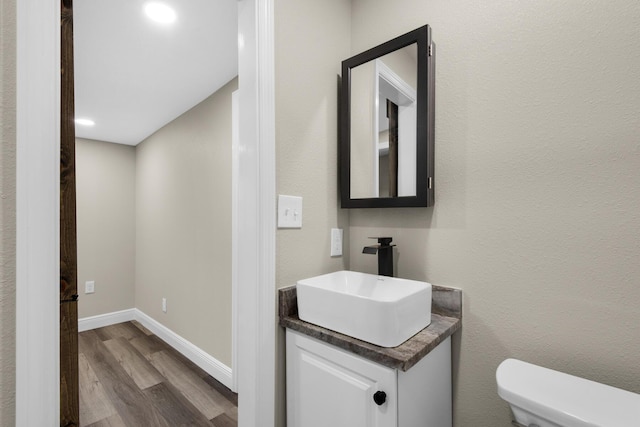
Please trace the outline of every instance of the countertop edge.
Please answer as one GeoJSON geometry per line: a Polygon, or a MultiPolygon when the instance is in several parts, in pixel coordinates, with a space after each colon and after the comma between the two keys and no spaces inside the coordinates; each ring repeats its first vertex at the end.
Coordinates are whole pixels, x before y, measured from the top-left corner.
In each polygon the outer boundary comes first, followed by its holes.
{"type": "MultiPolygon", "coordinates": [[[[380,347],[328,329],[309,323],[300,319],[297,312],[297,294],[295,286],[279,289],[279,324],[283,327],[291,329],[335,346],[387,367],[403,371],[407,371],[441,343],[461,328],[461,303],[453,311],[450,306],[443,310],[436,310],[435,301],[432,310],[432,320],[430,325],[399,346],[391,348],[380,347]]],[[[461,301],[461,291],[449,288],[438,287],[441,292],[455,292],[461,301]]]]}

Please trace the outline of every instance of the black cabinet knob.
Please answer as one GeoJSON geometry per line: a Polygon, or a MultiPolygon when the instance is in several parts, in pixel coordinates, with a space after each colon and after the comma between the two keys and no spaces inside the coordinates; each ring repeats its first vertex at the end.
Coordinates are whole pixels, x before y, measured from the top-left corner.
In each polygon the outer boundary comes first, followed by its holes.
{"type": "Polygon", "coordinates": [[[373,399],[376,404],[380,406],[386,402],[386,393],[383,391],[378,391],[373,395],[373,399]]]}

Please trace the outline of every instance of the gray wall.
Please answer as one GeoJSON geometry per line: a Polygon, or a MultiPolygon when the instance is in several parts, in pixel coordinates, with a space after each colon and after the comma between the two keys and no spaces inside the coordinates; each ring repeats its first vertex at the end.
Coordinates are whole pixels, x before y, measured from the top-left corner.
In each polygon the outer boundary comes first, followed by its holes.
{"type": "Polygon", "coordinates": [[[238,87],[236,78],[210,97],[151,136],[136,147],[136,255],[135,302],[137,308],[202,349],[227,366],[231,366],[231,101],[231,93],[238,87]],[[161,312],[161,298],[167,298],[167,313],[161,312]]]}
{"type": "Polygon", "coordinates": [[[136,147],[92,140],[76,139],[76,146],[78,277],[78,292],[81,296],[78,305],[78,314],[80,318],[134,308],[135,252],[135,177],[136,147]],[[84,285],[87,280],[95,280],[95,294],[84,294],[84,285]]]}
{"type": "MultiPolygon", "coordinates": [[[[340,73],[340,61],[349,54],[349,32],[350,4],[349,0],[313,1],[279,0],[275,2],[275,28],[276,164],[277,194],[303,196],[303,229],[280,229],[276,235],[276,282],[278,287],[290,286],[299,279],[346,268],[348,257],[348,212],[339,209],[337,187],[337,77],[340,73]],[[344,228],[344,257],[330,258],[330,231],[332,227],[344,228]]],[[[284,332],[278,327],[277,348],[276,425],[280,426],[285,424],[284,332]]]]}
{"type": "Polygon", "coordinates": [[[370,235],[392,235],[397,246],[398,276],[464,289],[463,331],[456,344],[454,387],[456,426],[510,426],[507,405],[496,396],[495,369],[501,360],[512,356],[640,393],[640,373],[635,355],[640,351],[640,285],[640,146],[638,134],[640,127],[640,4],[634,0],[607,2],[515,2],[503,0],[484,2],[353,0],[351,45],[355,53],[425,24],[431,24],[437,49],[436,106],[436,206],[431,209],[360,210],[350,212],[351,270],[375,272],[375,259],[358,254],[370,235]]]}
{"type": "Polygon", "coordinates": [[[337,186],[337,77],[340,73],[340,61],[348,52],[350,4],[349,0],[335,0],[319,2],[280,0],[275,3],[275,37],[276,141],[277,169],[276,174],[277,194],[303,196],[303,229],[282,229],[277,231],[276,279],[279,286],[290,286],[301,278],[344,268],[347,257],[330,258],[330,227],[345,228],[345,240],[348,240],[347,212],[339,209],[337,186]]]}
{"type": "Polygon", "coordinates": [[[136,147],[98,141],[78,139],[76,145],[77,173],[78,267],[78,284],[80,293],[79,318],[87,317],[136,307],[227,365],[231,364],[231,92],[237,88],[237,78],[184,114],[159,130],[136,147]],[[86,280],[95,280],[95,294],[83,294],[86,280]],[[161,299],[167,298],[168,313],[161,312],[161,299]]]}
{"type": "Polygon", "coordinates": [[[15,130],[16,122],[15,112],[16,104],[16,41],[15,37],[16,27],[16,5],[14,0],[0,0],[0,425],[8,426],[15,424],[15,285],[16,278],[15,273],[16,202],[15,195],[16,152],[15,148],[16,136],[15,130]]]}
{"type": "MultiPolygon", "coordinates": [[[[632,0],[604,2],[512,2],[504,0],[488,3],[406,0],[394,2],[375,0],[304,2],[276,1],[276,104],[278,193],[305,196],[303,230],[278,230],[277,276],[280,287],[293,284],[297,279],[342,268],[340,260],[329,260],[326,249],[332,222],[346,223],[337,201],[335,76],[342,59],[427,23],[432,26],[437,47],[436,132],[436,204],[434,208],[358,210],[349,211],[345,264],[352,270],[376,273],[376,258],[360,254],[369,237],[380,233],[395,237],[398,276],[464,289],[463,331],[454,339],[455,426],[510,426],[508,406],[496,396],[495,368],[506,357],[516,357],[640,393],[640,379],[635,356],[640,348],[640,287],[636,285],[640,274],[640,146],[637,139],[640,126],[640,26],[640,4],[632,0]]],[[[284,425],[282,394],[278,394],[279,425],[284,425]]],[[[280,361],[278,382],[285,381],[280,361]]]]}

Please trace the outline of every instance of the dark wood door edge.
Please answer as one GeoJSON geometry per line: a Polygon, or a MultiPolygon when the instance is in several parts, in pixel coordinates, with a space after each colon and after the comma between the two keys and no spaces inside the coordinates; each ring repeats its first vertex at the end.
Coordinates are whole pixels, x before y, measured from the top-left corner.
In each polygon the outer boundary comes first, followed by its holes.
{"type": "Polygon", "coordinates": [[[72,0],[61,0],[61,87],[60,184],[60,348],[60,426],[70,427],[79,425],[79,401],[77,299],[77,266],[75,148],[74,93],[73,28],[73,9],[72,0]]]}

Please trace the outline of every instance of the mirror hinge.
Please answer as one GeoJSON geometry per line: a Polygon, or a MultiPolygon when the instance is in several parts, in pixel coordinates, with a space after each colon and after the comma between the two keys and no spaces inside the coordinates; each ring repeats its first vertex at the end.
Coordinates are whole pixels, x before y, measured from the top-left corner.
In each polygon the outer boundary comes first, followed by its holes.
{"type": "Polygon", "coordinates": [[[432,56],[433,54],[433,46],[431,43],[428,47],[428,56],[432,56]]]}
{"type": "Polygon", "coordinates": [[[432,185],[433,181],[432,182],[432,177],[429,177],[428,180],[428,189],[432,189],[432,185]]]}

